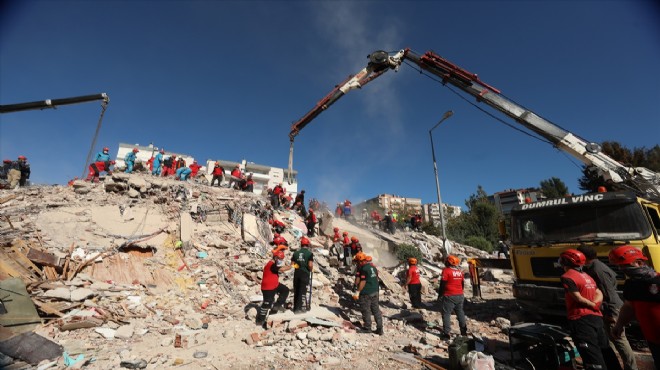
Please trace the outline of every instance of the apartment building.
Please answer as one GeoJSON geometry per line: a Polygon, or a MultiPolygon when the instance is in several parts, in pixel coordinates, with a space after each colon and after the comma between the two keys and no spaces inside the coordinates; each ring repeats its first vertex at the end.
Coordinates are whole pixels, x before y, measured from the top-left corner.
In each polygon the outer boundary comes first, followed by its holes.
{"type": "Polygon", "coordinates": [[[528,198],[529,201],[536,202],[545,198],[539,188],[526,188],[524,189],[509,189],[499,192],[493,194],[488,197],[489,201],[495,205],[498,210],[502,215],[507,216],[511,213],[511,209],[518,204],[524,204],[528,198]]]}
{"type": "MultiPolygon", "coordinates": [[[[438,203],[428,203],[422,205],[422,216],[424,222],[431,222],[435,225],[440,225],[440,214],[439,210],[438,203]]],[[[443,204],[443,208],[445,219],[458,216],[463,212],[459,206],[454,206],[444,203],[443,204]]]]}

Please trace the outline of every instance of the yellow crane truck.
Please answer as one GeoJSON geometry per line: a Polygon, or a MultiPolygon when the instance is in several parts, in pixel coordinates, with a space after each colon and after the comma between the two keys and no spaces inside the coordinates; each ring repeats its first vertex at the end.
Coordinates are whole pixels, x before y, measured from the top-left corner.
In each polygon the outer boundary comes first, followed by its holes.
{"type": "Polygon", "coordinates": [[[601,145],[586,141],[507,98],[497,89],[481,81],[477,75],[461,68],[432,51],[420,55],[407,48],[394,53],[377,51],[370,54],[367,66],[338,85],[308,112],[291,126],[289,167],[292,168],[294,139],[304,127],[349,91],[360,88],[389,70],[398,70],[404,60],[440,78],[443,84],[449,84],[472,96],[479,102],[494,108],[576,158],[605,180],[612,191],[585,194],[518,205],[512,210],[510,222],[511,263],[515,273],[514,295],[523,309],[542,314],[564,314],[564,293],[559,281],[562,270],[558,264],[558,257],[563,250],[585,244],[594,246],[598,252],[598,258],[609,264],[607,257],[610,250],[619,245],[630,244],[642,250],[656,270],[660,272],[660,174],[645,168],[623,165],[601,151],[601,145]]]}

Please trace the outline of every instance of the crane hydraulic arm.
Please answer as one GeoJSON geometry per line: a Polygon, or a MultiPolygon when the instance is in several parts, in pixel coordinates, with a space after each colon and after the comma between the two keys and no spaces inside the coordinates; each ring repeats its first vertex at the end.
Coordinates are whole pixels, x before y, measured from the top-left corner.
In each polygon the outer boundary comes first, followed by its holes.
{"type": "Polygon", "coordinates": [[[40,101],[22,103],[6,105],[0,105],[0,113],[9,113],[13,112],[38,109],[55,108],[61,105],[65,105],[81,103],[93,101],[102,100],[106,103],[109,102],[109,97],[105,92],[100,94],[96,94],[59,99],[51,99],[40,101]]]}
{"type": "MultiPolygon", "coordinates": [[[[484,103],[512,118],[518,123],[546,139],[560,149],[570,154],[582,162],[589,168],[595,169],[599,175],[617,185],[624,187],[630,187],[642,196],[652,199],[660,199],[660,175],[646,168],[625,166],[603,153],[600,146],[596,143],[589,142],[569,132],[520,105],[504,97],[499,90],[481,81],[478,76],[461,68],[433,52],[429,51],[421,55],[415,53],[409,49],[404,49],[392,54],[382,51],[377,51],[371,54],[369,65],[376,66],[379,73],[372,76],[370,80],[381,75],[388,69],[398,70],[401,64],[407,60],[441,79],[444,84],[448,83],[475,97],[478,102],[484,103]]],[[[330,105],[326,105],[323,109],[319,110],[299,127],[294,124],[291,132],[297,134],[299,130],[330,105]]],[[[292,147],[289,159],[290,167],[292,163],[292,147]]],[[[333,102],[349,90],[344,90],[333,102]]],[[[295,135],[289,135],[292,142],[295,135]]]]}

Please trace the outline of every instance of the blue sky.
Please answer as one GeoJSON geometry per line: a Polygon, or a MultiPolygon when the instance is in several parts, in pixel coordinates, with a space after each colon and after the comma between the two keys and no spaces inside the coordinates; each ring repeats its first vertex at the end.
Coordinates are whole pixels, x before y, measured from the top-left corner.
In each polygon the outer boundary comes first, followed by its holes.
{"type": "MultiPolygon", "coordinates": [[[[408,47],[420,54],[430,49],[471,72],[513,100],[589,141],[615,140],[630,148],[655,146],[660,140],[660,4],[654,1],[180,1],[4,1],[0,10],[0,105],[107,92],[111,99],[95,150],[107,145],[115,150],[118,142],[149,144],[204,159],[242,160],[279,167],[287,167],[290,125],[306,113],[337,84],[366,65],[368,54],[376,50],[393,51],[408,47]]],[[[294,168],[299,171],[300,186],[310,196],[332,203],[348,198],[356,202],[384,193],[421,198],[425,203],[437,200],[428,131],[450,108],[455,114],[433,132],[443,202],[461,206],[480,184],[489,193],[511,188],[533,187],[549,177],[560,177],[572,192],[579,193],[580,162],[554,148],[498,122],[442,86],[405,65],[397,72],[388,72],[359,91],[352,91],[307,126],[295,139],[294,168]]],[[[62,183],[81,174],[101,110],[97,102],[65,106],[52,110],[9,113],[0,116],[0,158],[26,155],[32,166],[34,183],[62,183]]]]}

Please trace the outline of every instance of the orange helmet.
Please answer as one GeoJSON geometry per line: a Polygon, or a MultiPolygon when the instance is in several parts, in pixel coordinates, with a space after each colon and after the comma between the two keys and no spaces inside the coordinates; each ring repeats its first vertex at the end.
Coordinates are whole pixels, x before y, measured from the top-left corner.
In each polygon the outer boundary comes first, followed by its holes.
{"type": "Polygon", "coordinates": [[[451,255],[449,255],[446,259],[446,264],[448,264],[450,266],[457,266],[460,264],[460,260],[458,257],[451,255]]]}
{"type": "Polygon", "coordinates": [[[560,254],[560,263],[565,266],[569,266],[578,267],[582,266],[586,263],[586,259],[585,255],[581,252],[575,249],[568,249],[560,254]]]}
{"type": "Polygon", "coordinates": [[[409,257],[411,258],[408,258],[408,263],[411,265],[416,265],[417,263],[417,259],[413,257],[409,257]]]}
{"type": "Polygon", "coordinates": [[[365,260],[367,262],[371,262],[373,260],[372,256],[366,255],[365,260]]]}
{"type": "Polygon", "coordinates": [[[637,260],[648,260],[648,258],[643,254],[641,250],[629,245],[624,245],[611,250],[609,254],[609,260],[611,264],[616,265],[627,265],[637,260]]]}
{"type": "Polygon", "coordinates": [[[356,242],[358,242],[359,241],[357,237],[356,236],[352,236],[351,239],[351,241],[356,242]]]}
{"type": "Polygon", "coordinates": [[[274,255],[278,252],[283,251],[288,249],[288,247],[286,245],[280,244],[273,248],[272,252],[274,255]]]}
{"type": "Polygon", "coordinates": [[[357,262],[365,261],[367,257],[364,253],[360,251],[361,252],[356,253],[354,257],[353,258],[354,261],[359,261],[357,262]]]}
{"type": "Polygon", "coordinates": [[[310,245],[310,240],[306,237],[303,236],[300,241],[301,245],[310,245]]]}

